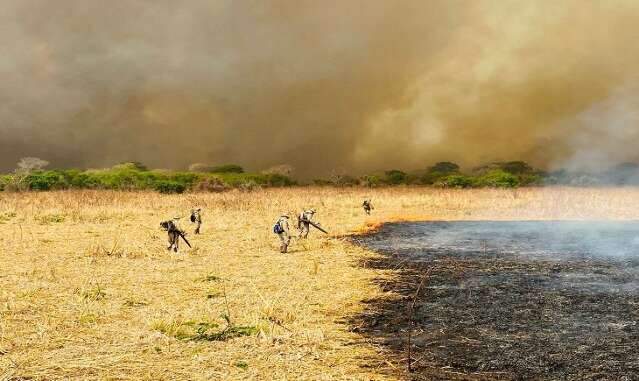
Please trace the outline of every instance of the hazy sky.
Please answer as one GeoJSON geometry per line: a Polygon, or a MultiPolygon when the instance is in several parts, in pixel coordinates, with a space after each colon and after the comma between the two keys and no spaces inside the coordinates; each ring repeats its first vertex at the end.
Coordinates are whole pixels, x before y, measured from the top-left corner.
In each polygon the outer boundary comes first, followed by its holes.
{"type": "Polygon", "coordinates": [[[393,168],[418,169],[440,160],[451,160],[467,166],[494,160],[524,159],[542,167],[595,167],[639,158],[639,2],[633,0],[440,1],[364,0],[256,0],[184,1],[154,0],[5,0],[0,3],[0,169],[12,169],[20,156],[40,156],[56,166],[98,167],[135,159],[154,167],[180,168],[194,162],[220,163],[237,162],[255,170],[282,163],[292,164],[303,175],[327,173],[334,170],[354,172],[393,168]]]}

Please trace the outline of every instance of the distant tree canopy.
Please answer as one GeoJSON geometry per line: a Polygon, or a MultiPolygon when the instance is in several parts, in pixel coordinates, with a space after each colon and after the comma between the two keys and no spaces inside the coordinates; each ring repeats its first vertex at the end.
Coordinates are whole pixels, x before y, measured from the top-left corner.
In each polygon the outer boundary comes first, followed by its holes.
{"type": "Polygon", "coordinates": [[[535,172],[534,168],[527,163],[522,161],[511,161],[507,162],[495,162],[477,167],[472,171],[478,173],[485,173],[494,170],[499,170],[515,175],[520,175],[535,172]]]}
{"type": "Polygon", "coordinates": [[[407,174],[403,171],[394,169],[395,170],[390,170],[385,172],[386,182],[389,184],[396,185],[404,183],[406,183],[407,178],[407,174]]]}
{"type": "MultiPolygon", "coordinates": [[[[230,189],[250,190],[261,187],[283,187],[297,184],[290,177],[294,167],[285,164],[272,167],[259,173],[246,173],[241,166],[234,164],[212,166],[201,163],[192,164],[187,171],[177,171],[148,168],[140,162],[123,162],[110,168],[82,170],[76,169],[44,169],[50,164],[45,160],[33,157],[26,157],[20,160],[15,171],[0,175],[0,190],[13,191],[71,189],[82,189],[155,190],[162,193],[180,193],[190,191],[201,191],[218,192],[230,189]]],[[[356,177],[341,170],[333,170],[330,178],[312,180],[315,185],[338,186],[362,186],[371,187],[405,185],[427,185],[446,188],[462,188],[485,187],[508,188],[523,186],[556,185],[581,186],[620,185],[639,185],[639,163],[623,163],[599,172],[575,172],[560,170],[548,173],[536,169],[524,161],[492,162],[464,173],[457,164],[452,162],[438,162],[422,171],[408,172],[397,169],[392,169],[356,177]]]]}
{"type": "Polygon", "coordinates": [[[35,157],[25,157],[20,159],[20,160],[17,164],[16,173],[29,173],[37,170],[41,170],[49,165],[48,161],[35,157]]]}
{"type": "Polygon", "coordinates": [[[145,165],[140,162],[135,161],[133,162],[124,162],[117,164],[116,165],[112,167],[112,169],[117,170],[127,170],[144,171],[148,171],[148,169],[145,165]]]}
{"type": "Polygon", "coordinates": [[[434,165],[428,168],[425,173],[421,174],[419,181],[423,184],[438,184],[449,183],[443,179],[449,176],[460,173],[460,167],[456,163],[450,162],[439,162],[434,165]]]}
{"type": "Polygon", "coordinates": [[[294,171],[294,167],[292,165],[286,164],[282,164],[274,166],[273,166],[263,171],[262,172],[262,173],[267,174],[278,174],[286,176],[290,176],[292,175],[294,171]]]}
{"type": "Polygon", "coordinates": [[[229,164],[214,166],[202,163],[194,163],[189,166],[189,171],[195,172],[210,173],[243,173],[245,172],[243,167],[239,165],[233,164],[229,164]]]}
{"type": "Polygon", "coordinates": [[[75,169],[55,170],[43,170],[49,162],[35,158],[26,158],[21,160],[14,174],[0,175],[0,190],[25,191],[29,190],[40,191],[67,189],[97,189],[142,190],[149,189],[164,193],[182,193],[188,190],[195,191],[217,191],[234,188],[248,190],[258,187],[280,187],[294,185],[294,181],[285,175],[273,173],[267,174],[244,173],[243,168],[237,165],[227,165],[210,168],[215,172],[205,173],[189,171],[151,170],[139,162],[128,162],[117,164],[110,168],[82,170],[75,169]]]}
{"type": "Polygon", "coordinates": [[[142,163],[138,161],[125,161],[127,162],[122,162],[113,167],[129,168],[140,171],[147,171],[149,170],[147,166],[142,163]]]}
{"type": "Polygon", "coordinates": [[[500,169],[510,174],[519,175],[533,172],[534,170],[530,165],[522,161],[513,161],[509,162],[501,163],[500,169]]]}
{"type": "Polygon", "coordinates": [[[443,174],[448,174],[455,173],[459,172],[460,168],[456,163],[450,162],[439,162],[429,168],[428,171],[429,173],[433,173],[435,172],[443,174]]]}

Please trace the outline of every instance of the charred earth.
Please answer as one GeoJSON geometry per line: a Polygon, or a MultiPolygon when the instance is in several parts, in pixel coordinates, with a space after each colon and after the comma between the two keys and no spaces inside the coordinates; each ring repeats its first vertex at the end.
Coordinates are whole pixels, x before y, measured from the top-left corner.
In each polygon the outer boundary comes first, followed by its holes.
{"type": "Polygon", "coordinates": [[[385,254],[365,265],[398,270],[396,278],[383,281],[382,288],[399,296],[369,301],[369,308],[354,319],[355,329],[390,349],[398,363],[405,367],[409,321],[407,309],[424,274],[429,273],[417,301],[413,320],[411,356],[414,370],[409,377],[416,379],[452,380],[638,380],[639,373],[639,222],[562,222],[556,221],[470,222],[444,222],[387,224],[375,234],[354,238],[357,243],[385,254]]]}

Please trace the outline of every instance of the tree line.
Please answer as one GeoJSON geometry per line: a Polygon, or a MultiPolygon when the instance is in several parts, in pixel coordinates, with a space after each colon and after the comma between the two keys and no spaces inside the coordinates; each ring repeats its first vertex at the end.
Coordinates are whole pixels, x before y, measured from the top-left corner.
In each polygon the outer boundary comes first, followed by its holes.
{"type": "Polygon", "coordinates": [[[38,191],[74,189],[154,190],[163,193],[182,193],[186,191],[200,191],[219,192],[231,189],[249,190],[267,187],[282,187],[298,185],[339,186],[359,186],[372,187],[406,185],[419,185],[446,188],[475,188],[479,187],[512,188],[523,186],[563,185],[574,186],[639,185],[639,165],[632,163],[624,163],[596,173],[560,170],[548,172],[537,169],[523,161],[495,162],[464,171],[454,162],[439,162],[423,170],[410,172],[394,169],[361,176],[353,176],[343,173],[334,173],[329,177],[300,184],[292,178],[294,168],[289,165],[279,165],[258,173],[247,172],[238,164],[210,165],[199,163],[192,164],[187,170],[179,171],[148,168],[140,162],[126,162],[104,169],[46,169],[48,162],[37,158],[22,158],[13,172],[0,175],[0,191],[38,191]]]}

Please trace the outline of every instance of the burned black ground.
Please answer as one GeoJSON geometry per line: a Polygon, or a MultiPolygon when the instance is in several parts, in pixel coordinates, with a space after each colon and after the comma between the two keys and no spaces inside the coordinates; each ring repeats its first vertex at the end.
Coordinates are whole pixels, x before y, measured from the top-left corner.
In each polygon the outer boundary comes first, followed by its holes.
{"type": "Polygon", "coordinates": [[[383,253],[382,258],[369,261],[363,265],[397,270],[397,276],[391,281],[380,281],[385,290],[394,292],[397,297],[370,300],[366,311],[353,319],[355,329],[389,348],[398,367],[405,367],[407,329],[409,325],[407,310],[416,288],[426,272],[430,272],[416,306],[413,334],[414,379],[451,380],[639,380],[639,241],[639,223],[495,222],[455,222],[450,223],[389,224],[373,235],[356,238],[356,242],[383,253]]]}

